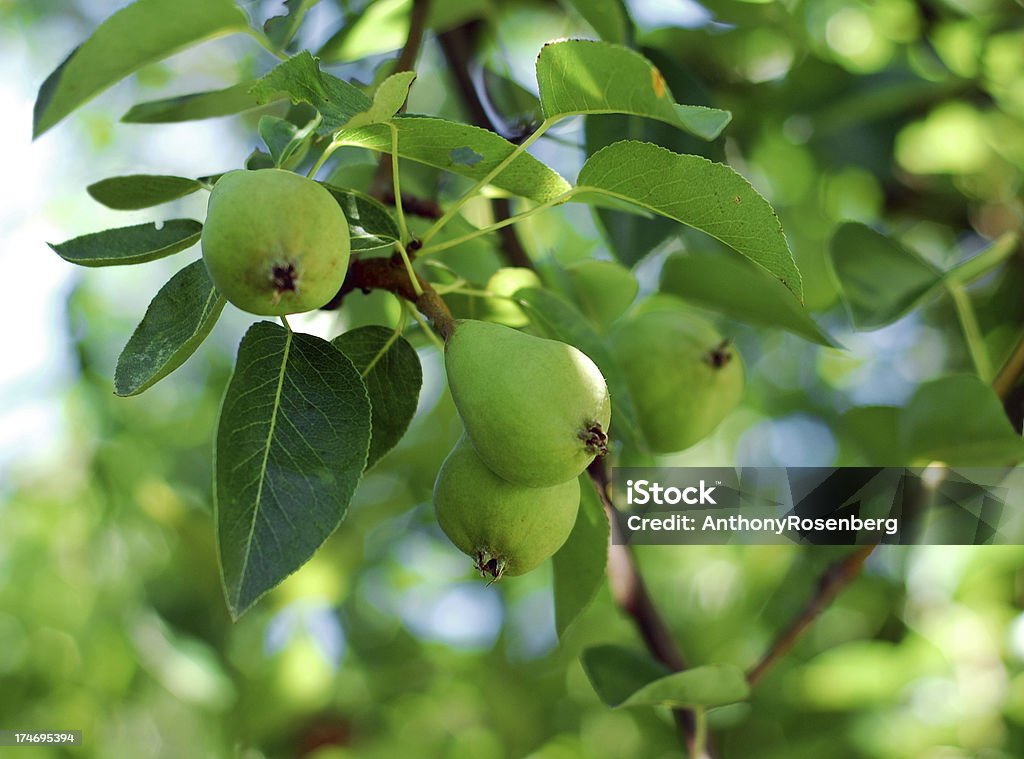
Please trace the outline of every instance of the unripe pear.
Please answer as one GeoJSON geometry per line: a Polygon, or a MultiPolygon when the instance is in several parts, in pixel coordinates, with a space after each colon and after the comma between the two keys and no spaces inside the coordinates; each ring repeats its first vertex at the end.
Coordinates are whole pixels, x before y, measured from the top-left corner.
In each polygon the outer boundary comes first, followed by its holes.
{"type": "Polygon", "coordinates": [[[227,300],[246,312],[263,315],[280,315],[309,311],[323,306],[335,296],[343,283],[349,263],[350,241],[347,221],[338,203],[326,189],[316,182],[294,173],[278,169],[231,171],[219,179],[211,193],[201,239],[204,259],[214,283],[227,300]]]}
{"type": "Polygon", "coordinates": [[[473,320],[458,320],[445,348],[445,365],[451,393],[473,446],[486,466],[509,482],[536,487],[551,486],[577,477],[596,456],[606,452],[611,409],[608,390],[600,370],[584,353],[565,343],[532,336],[501,325],[473,320]]]}
{"type": "Polygon", "coordinates": [[[457,547],[475,560],[478,571],[495,581],[506,575],[520,575],[534,569],[561,547],[567,539],[575,524],[580,496],[579,481],[574,478],[550,487],[535,488],[511,483],[493,473],[480,459],[464,434],[440,468],[434,487],[434,504],[439,525],[457,547]]]}
{"type": "Polygon", "coordinates": [[[677,311],[650,311],[619,321],[611,335],[611,346],[625,377],[638,413],[641,429],[651,449],[661,453],[680,451],[691,446],[711,433],[738,404],[742,394],[744,378],[740,356],[709,322],[697,316],[677,311]]]}

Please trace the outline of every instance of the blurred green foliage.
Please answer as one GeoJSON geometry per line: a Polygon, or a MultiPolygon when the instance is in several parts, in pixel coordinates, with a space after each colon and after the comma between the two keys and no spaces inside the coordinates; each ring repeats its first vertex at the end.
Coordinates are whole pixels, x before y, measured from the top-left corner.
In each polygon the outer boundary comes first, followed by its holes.
{"type": "MultiPolygon", "coordinates": [[[[419,414],[406,438],[363,480],[346,521],[313,560],[235,625],[230,623],[220,588],[211,518],[210,454],[214,423],[240,329],[226,323],[177,376],[135,399],[112,396],[112,366],[134,320],[109,308],[110,292],[88,276],[68,300],[67,325],[78,374],[62,401],[72,434],[45,472],[27,467],[0,484],[0,728],[84,729],[84,748],[20,748],[25,757],[524,757],[551,759],[678,756],[679,748],[667,710],[609,710],[597,700],[577,660],[582,647],[601,643],[640,644],[605,590],[559,645],[555,639],[549,569],[487,588],[434,525],[429,502],[434,475],[460,429],[432,347],[418,342],[427,380],[419,414]]],[[[772,2],[710,1],[677,5],[679,24],[654,17],[672,4],[632,1],[632,40],[659,64],[678,100],[731,109],[735,118],[723,137],[709,145],[628,119],[596,118],[583,130],[564,129],[538,147],[558,168],[578,166],[577,142],[598,148],[617,130],[729,162],[749,177],[778,210],[804,276],[807,305],[840,333],[847,329],[825,253],[836,224],[847,219],[879,226],[944,270],[1021,223],[1024,134],[1024,31],[1020,6],[1011,0],[841,0],[772,2]]],[[[755,690],[751,703],[714,711],[711,721],[721,756],[766,759],[1010,759],[1024,754],[1024,548],[891,547],[878,550],[865,571],[755,690]]],[[[766,464],[791,440],[797,453],[832,450],[828,463],[880,463],[888,452],[840,422],[846,408],[897,394],[936,374],[970,366],[948,309],[937,303],[879,339],[847,333],[848,352],[812,347],[792,336],[732,324],[751,374],[745,406],[712,439],[670,462],[730,462],[736,449],[766,464]]],[[[843,549],[723,546],[699,548],[644,547],[637,559],[689,660],[750,666],[811,595],[817,577],[843,549]]],[[[482,19],[481,55],[495,88],[502,78],[531,89],[529,63],[545,38],[593,34],[571,3],[452,3],[450,20],[482,19]]],[[[352,21],[352,33],[329,45],[341,75],[371,80],[375,64],[404,36],[397,2],[325,2],[320,10],[352,21]],[[387,33],[375,33],[371,13],[387,20],[387,33]]],[[[996,326],[1021,322],[1022,266],[1016,259],[970,289],[997,364],[1013,338],[996,326]]],[[[537,259],[569,263],[591,249],[597,231],[588,213],[578,208],[530,219],[521,238],[537,259]]],[[[653,250],[710,248],[708,239],[651,225],[631,237],[632,219],[601,211],[614,251],[630,265],[653,250]]],[[[83,33],[108,9],[57,1],[0,3],[0,18],[27,31],[64,21],[83,33]]],[[[427,45],[409,110],[460,116],[461,107],[436,46],[427,45]]],[[[482,283],[501,265],[491,243],[479,243],[444,259],[450,268],[482,283]]],[[[403,184],[418,195],[452,194],[465,184],[426,167],[403,166],[403,184]]],[[[394,322],[393,302],[379,293],[346,304],[347,325],[394,322]]],[[[249,73],[254,50],[230,44],[209,62],[229,80],[249,73]]],[[[102,99],[81,117],[98,151],[112,154],[96,123],[115,130],[102,99]]],[[[196,73],[157,66],[133,86],[144,95],[196,73]]],[[[370,179],[373,166],[353,153],[350,168],[370,179]]],[[[509,125],[523,117],[529,99],[517,94],[509,125]]],[[[271,4],[246,3],[255,16],[271,4]]]]}

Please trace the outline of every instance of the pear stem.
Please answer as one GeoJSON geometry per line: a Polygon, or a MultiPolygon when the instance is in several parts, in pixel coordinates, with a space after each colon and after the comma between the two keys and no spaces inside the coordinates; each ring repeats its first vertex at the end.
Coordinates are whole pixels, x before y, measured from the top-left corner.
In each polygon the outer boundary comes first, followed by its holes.
{"type": "Polygon", "coordinates": [[[363,258],[353,258],[339,293],[322,309],[333,310],[339,308],[345,296],[356,290],[368,293],[373,290],[386,290],[413,304],[419,312],[428,318],[435,330],[446,342],[454,329],[454,318],[441,297],[434,289],[431,284],[415,273],[415,286],[402,256],[396,254],[389,257],[363,258]]]}

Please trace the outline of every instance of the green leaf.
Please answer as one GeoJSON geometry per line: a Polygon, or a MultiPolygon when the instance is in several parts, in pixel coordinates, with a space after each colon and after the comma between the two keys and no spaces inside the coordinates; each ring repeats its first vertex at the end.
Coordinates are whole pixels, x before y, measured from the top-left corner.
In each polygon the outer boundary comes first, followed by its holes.
{"type": "MultiPolygon", "coordinates": [[[[713,161],[724,161],[724,139],[709,142],[661,121],[625,114],[610,114],[586,117],[584,128],[586,154],[590,155],[607,146],[626,138],[660,145],[679,154],[701,155],[713,161]]],[[[644,219],[637,214],[638,206],[617,201],[625,213],[601,207],[594,207],[608,245],[617,260],[628,266],[634,265],[660,246],[670,235],[677,236],[680,231],[675,220],[645,212],[644,219]]],[[[674,92],[685,92],[687,100],[696,105],[710,105],[712,96],[686,67],[656,49],[643,49],[642,53],[657,66],[674,92]]]]}
{"type": "Polygon", "coordinates": [[[295,35],[299,28],[307,11],[317,4],[320,0],[285,0],[286,11],[284,15],[273,17],[267,20],[264,25],[264,30],[271,43],[279,49],[283,49],[295,35]]]}
{"type": "Polygon", "coordinates": [[[750,689],[742,670],[732,665],[707,665],[672,674],[649,683],[630,695],[621,705],[625,707],[657,705],[679,708],[709,708],[741,702],[749,698],[750,689]]]}
{"type": "MultiPolygon", "coordinates": [[[[515,146],[494,133],[481,128],[433,117],[400,115],[392,122],[398,131],[398,152],[401,157],[474,179],[481,179],[515,150],[515,146]]],[[[525,151],[519,155],[492,181],[493,185],[514,194],[542,202],[552,199],[569,190],[570,186],[560,175],[525,151]]],[[[388,126],[379,124],[343,131],[339,137],[348,145],[360,146],[380,152],[391,153],[391,132],[388,126]]]]}
{"type": "Polygon", "coordinates": [[[317,120],[313,119],[304,127],[300,127],[286,119],[265,115],[260,118],[258,129],[263,140],[270,152],[274,167],[292,168],[302,160],[308,150],[318,124],[317,120]]]}
{"type": "Polygon", "coordinates": [[[165,175],[127,175],[102,180],[87,187],[87,191],[93,199],[110,208],[118,210],[134,210],[150,207],[175,200],[190,194],[202,188],[202,184],[194,179],[165,175]]]}
{"type": "Polygon", "coordinates": [[[838,227],[832,238],[829,250],[832,265],[853,324],[858,330],[872,330],[888,325],[907,313],[942,281],[942,272],[908,248],[860,223],[848,222],[838,227]]]}
{"type": "Polygon", "coordinates": [[[569,0],[569,2],[602,39],[608,42],[619,44],[624,44],[627,40],[628,19],[621,0],[569,0]]]}
{"type": "Polygon", "coordinates": [[[78,237],[59,244],[48,244],[56,253],[69,262],[90,267],[137,264],[157,259],[185,250],[199,241],[203,225],[196,221],[188,219],[177,219],[164,222],[159,228],[155,222],[107,230],[78,237]]]}
{"type": "Polygon", "coordinates": [[[386,207],[374,198],[356,190],[339,188],[326,183],[321,183],[333,195],[341,207],[348,221],[351,246],[351,251],[369,251],[392,247],[395,241],[399,240],[400,233],[393,217],[386,207]]]}
{"type": "MultiPolygon", "coordinates": [[[[578,186],[590,192],[612,196],[635,204],[702,231],[722,241],[774,275],[802,300],[801,278],[778,219],[768,202],[741,176],[727,166],[694,155],[680,155],[656,145],[632,141],[622,141],[603,148],[588,159],[579,173],[578,186]]],[[[586,192],[573,196],[574,200],[586,202],[586,192]]]]}
{"type": "Polygon", "coordinates": [[[251,81],[246,81],[221,90],[202,92],[146,102],[135,105],[120,120],[127,123],[172,123],[220,117],[234,114],[260,107],[260,103],[250,91],[255,83],[251,81]]]}
{"type": "Polygon", "coordinates": [[[576,522],[566,542],[553,556],[553,587],[556,627],[559,637],[564,637],[566,630],[592,602],[604,580],[607,561],[609,534],[609,524],[605,512],[589,478],[586,474],[580,476],[581,502],[576,522]]]}
{"type": "Polygon", "coordinates": [[[515,293],[516,300],[526,311],[537,325],[551,337],[575,346],[591,358],[601,371],[609,388],[612,410],[612,420],[610,426],[612,433],[631,448],[644,448],[639,431],[638,416],[624,376],[604,340],[574,306],[558,295],[545,289],[535,288],[522,288],[515,293]]]}
{"type": "Polygon", "coordinates": [[[253,325],[241,341],[235,370],[224,396],[216,438],[215,459],[215,517],[220,561],[227,604],[235,620],[262,596],[305,563],[340,524],[365,465],[370,442],[370,403],[359,373],[348,358],[328,342],[309,335],[294,333],[264,320],[253,325]]]}
{"type": "Polygon", "coordinates": [[[33,136],[38,137],[84,103],[143,66],[162,59],[190,45],[217,36],[247,29],[247,18],[231,0],[137,0],[104,21],[46,80],[41,87],[35,104],[33,136]]]}
{"type": "Polygon", "coordinates": [[[276,167],[283,163],[284,153],[298,132],[300,128],[286,120],[275,116],[263,115],[258,122],[258,131],[264,143],[267,147],[276,167]]]}
{"type": "Polygon", "coordinates": [[[331,342],[346,355],[360,373],[366,386],[371,406],[372,434],[366,469],[370,468],[399,442],[404,435],[416,411],[422,382],[422,371],[418,355],[415,350],[405,339],[388,328],[380,326],[366,326],[344,333],[331,342]]]}
{"type": "Polygon", "coordinates": [[[937,379],[920,386],[908,404],[900,420],[901,440],[909,455],[921,461],[936,461],[955,466],[999,466],[1024,460],[1024,442],[1011,426],[999,398],[991,387],[972,375],[953,375],[937,379]]]}
{"type": "MultiPolygon", "coordinates": [[[[411,0],[377,0],[364,5],[362,12],[350,14],[348,21],[316,54],[329,61],[354,61],[400,49],[408,38],[412,4],[411,0]]],[[[490,0],[446,0],[430,3],[426,27],[436,32],[442,32],[472,19],[493,17],[494,9],[490,0]]]]}
{"type": "Polygon", "coordinates": [[[644,652],[616,645],[602,645],[584,649],[581,656],[581,663],[596,693],[605,704],[613,707],[621,705],[633,694],[649,683],[653,682],[669,674],[669,670],[644,652]]]}
{"type": "Polygon", "coordinates": [[[682,298],[689,303],[717,311],[739,320],[767,327],[781,327],[817,344],[835,347],[836,343],[815,323],[799,300],[778,280],[765,274],[764,270],[736,257],[703,252],[674,254],[665,260],[660,277],[660,291],[682,298]]]}
{"type": "Polygon", "coordinates": [[[332,133],[349,122],[352,117],[371,108],[373,101],[356,87],[328,73],[321,71],[315,58],[306,50],[283,62],[259,79],[250,90],[261,105],[285,94],[293,104],[306,103],[314,107],[324,118],[317,131],[322,134],[332,133]]]}
{"type": "Polygon", "coordinates": [[[141,393],[184,363],[205,339],[217,321],[226,301],[219,293],[210,278],[204,263],[201,258],[182,269],[163,286],[150,304],[145,315],[118,358],[114,377],[115,393],[120,396],[129,396],[141,393]]]}
{"type": "Polygon", "coordinates": [[[550,120],[574,115],[612,113],[630,114],[659,120],[708,140],[716,138],[732,118],[729,112],[701,106],[680,105],[676,103],[662,74],[649,60],[631,49],[610,43],[585,40],[566,40],[545,45],[537,60],[536,67],[541,103],[545,117],[550,120]]]}
{"type": "Polygon", "coordinates": [[[591,259],[585,259],[568,265],[566,269],[566,274],[576,300],[582,313],[602,330],[606,330],[633,303],[639,291],[639,283],[631,271],[615,262],[591,259]]]}
{"type": "Polygon", "coordinates": [[[415,72],[406,71],[394,74],[386,78],[378,87],[374,94],[373,102],[368,110],[353,117],[346,126],[350,129],[371,124],[388,122],[399,112],[408,97],[409,90],[416,77],[415,72]]]}

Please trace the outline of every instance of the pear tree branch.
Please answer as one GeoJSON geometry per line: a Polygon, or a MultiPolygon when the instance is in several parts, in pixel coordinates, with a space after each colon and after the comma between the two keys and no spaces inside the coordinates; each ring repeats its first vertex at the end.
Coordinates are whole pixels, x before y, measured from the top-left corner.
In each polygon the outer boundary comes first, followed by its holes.
{"type": "Polygon", "coordinates": [[[411,278],[405,262],[400,254],[396,253],[389,257],[353,258],[344,281],[339,291],[331,301],[321,308],[325,310],[338,310],[347,295],[357,290],[366,293],[376,290],[386,290],[413,304],[431,323],[433,327],[444,340],[448,339],[454,327],[454,319],[446,304],[429,282],[417,275],[418,292],[411,278]]]}
{"type": "MultiPolygon", "coordinates": [[[[612,596],[617,606],[630,617],[651,655],[674,673],[688,668],[668,626],[649,593],[629,546],[622,543],[617,537],[621,532],[620,514],[611,500],[608,466],[605,459],[597,458],[590,465],[588,473],[609,520],[612,536],[609,547],[608,574],[612,596]]],[[[713,755],[709,740],[705,744],[702,754],[698,754],[701,750],[696,717],[693,711],[685,709],[673,709],[673,716],[682,741],[691,757],[706,759],[713,755]]]]}

